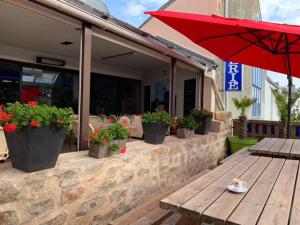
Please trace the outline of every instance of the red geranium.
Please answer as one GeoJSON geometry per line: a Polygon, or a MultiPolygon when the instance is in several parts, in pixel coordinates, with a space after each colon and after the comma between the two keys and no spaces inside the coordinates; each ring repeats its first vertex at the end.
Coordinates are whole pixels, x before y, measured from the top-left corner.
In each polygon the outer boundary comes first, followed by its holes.
{"type": "Polygon", "coordinates": [[[106,145],[107,143],[107,141],[105,140],[103,140],[101,141],[102,145],[106,145]]]}
{"type": "Polygon", "coordinates": [[[126,153],[127,148],[126,147],[122,147],[121,146],[120,151],[122,154],[126,153]]]}
{"type": "Polygon", "coordinates": [[[1,111],[0,112],[0,122],[4,122],[4,123],[8,122],[9,118],[10,115],[1,111]]]}
{"type": "Polygon", "coordinates": [[[15,123],[6,123],[3,128],[6,133],[11,133],[15,131],[17,127],[15,123]]]}
{"type": "Polygon", "coordinates": [[[28,104],[29,106],[34,107],[38,105],[39,104],[35,101],[29,101],[28,104]]]}
{"type": "Polygon", "coordinates": [[[41,123],[38,121],[33,121],[29,124],[33,127],[36,127],[37,128],[41,126],[41,123]]]}

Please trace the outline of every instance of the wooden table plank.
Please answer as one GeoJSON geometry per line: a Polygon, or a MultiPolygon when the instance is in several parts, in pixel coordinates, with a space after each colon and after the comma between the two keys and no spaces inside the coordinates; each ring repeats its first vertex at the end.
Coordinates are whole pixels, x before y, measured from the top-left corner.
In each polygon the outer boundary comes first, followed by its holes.
{"type": "Polygon", "coordinates": [[[300,158],[300,140],[295,139],[293,146],[291,150],[290,155],[291,157],[300,158]]]}
{"type": "Polygon", "coordinates": [[[290,210],[292,204],[293,194],[298,169],[299,161],[295,160],[286,160],[286,161],[278,178],[270,196],[264,209],[259,220],[258,225],[288,225],[290,210]]]}
{"type": "Polygon", "coordinates": [[[294,143],[294,139],[287,139],[285,143],[281,149],[278,153],[280,156],[288,157],[290,156],[290,152],[294,143]]]}
{"type": "Polygon", "coordinates": [[[260,148],[266,144],[271,141],[272,138],[265,138],[263,139],[255,145],[249,148],[249,151],[255,153],[258,151],[259,151],[260,148]]]}
{"type": "Polygon", "coordinates": [[[254,156],[248,156],[243,162],[234,167],[221,177],[205,189],[196,195],[191,199],[185,203],[179,208],[179,212],[184,215],[188,215],[193,218],[200,219],[201,215],[209,206],[213,202],[222,194],[226,191],[227,186],[232,182],[233,178],[239,177],[253,165],[260,157],[254,156]]]}
{"type": "Polygon", "coordinates": [[[268,152],[272,147],[279,139],[277,138],[271,138],[271,140],[267,143],[261,147],[259,148],[259,152],[266,154],[268,154],[268,152]]]}
{"type": "Polygon", "coordinates": [[[285,143],[286,141],[286,139],[277,139],[275,144],[269,149],[268,154],[271,155],[279,155],[278,153],[281,149],[285,143]]]}
{"type": "MultiPolygon", "coordinates": [[[[214,202],[202,215],[201,219],[206,222],[213,222],[217,225],[223,225],[226,221],[233,211],[242,200],[246,194],[237,194],[227,191],[214,202]]],[[[254,165],[241,176],[241,179],[248,183],[249,190],[261,174],[266,168],[273,159],[269,157],[261,157],[254,165]]]]}
{"type": "Polygon", "coordinates": [[[270,193],[271,192],[279,174],[284,163],[286,159],[278,158],[274,158],[260,177],[249,191],[243,200],[235,210],[228,220],[228,224],[233,225],[241,224],[246,225],[255,225],[258,220],[270,193]]]}
{"type": "MultiPolygon", "coordinates": [[[[292,209],[291,210],[290,225],[296,225],[300,224],[300,171],[298,171],[298,175],[295,187],[294,194],[292,209]]],[[[300,168],[297,169],[300,170],[300,168]]]]}
{"type": "Polygon", "coordinates": [[[235,166],[242,162],[248,156],[244,155],[238,155],[221,165],[215,168],[215,169],[189,184],[176,192],[175,192],[166,198],[162,199],[160,203],[160,207],[164,209],[168,209],[174,212],[176,212],[180,206],[190,199],[217,179],[235,166]]]}

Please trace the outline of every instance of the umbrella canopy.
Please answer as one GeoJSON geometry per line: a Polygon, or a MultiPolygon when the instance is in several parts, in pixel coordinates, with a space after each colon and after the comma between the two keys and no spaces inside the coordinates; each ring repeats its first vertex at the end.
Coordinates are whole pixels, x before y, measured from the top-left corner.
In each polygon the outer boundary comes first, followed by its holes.
{"type": "Polygon", "coordinates": [[[288,74],[289,86],[289,114],[287,134],[290,136],[291,99],[292,76],[300,78],[300,26],[287,25],[247,20],[225,18],[217,16],[209,16],[194,14],[163,11],[156,11],[152,12],[145,12],[160,20],[184,35],[200,46],[208,50],[220,58],[225,61],[231,61],[281,73],[288,74]]]}
{"type": "Polygon", "coordinates": [[[284,25],[265,22],[259,22],[247,20],[233,19],[225,18],[217,16],[207,16],[195,14],[181,13],[165,11],[157,11],[153,12],[146,12],[170,26],[190,39],[195,43],[208,50],[220,58],[225,61],[232,61],[281,73],[289,74],[286,55],[288,49],[290,56],[291,69],[290,74],[300,78],[300,65],[299,61],[300,47],[300,26],[284,25]]]}

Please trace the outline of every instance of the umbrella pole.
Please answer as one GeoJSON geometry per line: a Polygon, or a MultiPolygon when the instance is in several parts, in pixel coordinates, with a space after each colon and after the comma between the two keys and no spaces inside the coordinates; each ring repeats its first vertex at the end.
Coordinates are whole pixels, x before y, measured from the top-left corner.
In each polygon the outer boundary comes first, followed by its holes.
{"type": "Polygon", "coordinates": [[[288,113],[287,130],[287,138],[290,138],[291,136],[291,121],[292,99],[292,88],[293,84],[291,74],[291,69],[290,56],[289,47],[288,38],[287,34],[284,34],[285,38],[286,46],[286,53],[287,65],[288,73],[287,77],[288,81],[288,113]]]}
{"type": "Polygon", "coordinates": [[[291,136],[291,109],[292,105],[291,107],[292,93],[292,78],[290,74],[287,76],[288,82],[288,113],[287,130],[287,138],[289,139],[291,136]]]}

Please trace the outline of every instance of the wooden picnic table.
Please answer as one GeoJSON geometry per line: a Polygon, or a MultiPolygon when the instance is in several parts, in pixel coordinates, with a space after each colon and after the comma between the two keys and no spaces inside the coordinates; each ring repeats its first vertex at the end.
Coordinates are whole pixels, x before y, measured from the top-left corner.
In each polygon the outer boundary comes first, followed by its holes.
{"type": "Polygon", "coordinates": [[[254,146],[249,148],[249,152],[262,155],[268,155],[282,157],[292,159],[300,159],[300,140],[296,139],[289,139],[269,138],[264,138],[264,139],[254,146]]]}
{"type": "Polygon", "coordinates": [[[213,223],[216,225],[222,224],[237,225],[289,225],[300,225],[300,185],[299,160],[293,160],[282,158],[277,158],[249,155],[237,155],[218,167],[164,199],[159,203],[161,208],[170,210],[191,218],[199,222],[213,223]],[[226,187],[237,177],[247,182],[249,188],[248,192],[241,194],[231,193],[226,187]]]}

